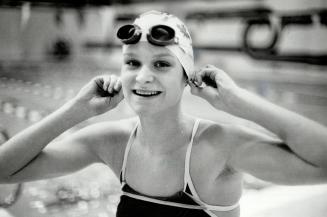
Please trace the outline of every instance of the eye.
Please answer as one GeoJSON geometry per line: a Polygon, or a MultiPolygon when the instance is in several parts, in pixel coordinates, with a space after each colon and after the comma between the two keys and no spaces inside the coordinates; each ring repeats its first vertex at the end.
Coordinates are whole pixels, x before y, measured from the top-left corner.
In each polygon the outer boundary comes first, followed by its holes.
{"type": "Polygon", "coordinates": [[[171,65],[169,62],[165,61],[157,61],[154,63],[154,67],[159,68],[159,69],[162,68],[170,67],[171,65]]]}
{"type": "Polygon", "coordinates": [[[123,63],[129,67],[134,68],[138,67],[142,64],[140,62],[136,60],[130,59],[131,60],[127,60],[123,63]]]}

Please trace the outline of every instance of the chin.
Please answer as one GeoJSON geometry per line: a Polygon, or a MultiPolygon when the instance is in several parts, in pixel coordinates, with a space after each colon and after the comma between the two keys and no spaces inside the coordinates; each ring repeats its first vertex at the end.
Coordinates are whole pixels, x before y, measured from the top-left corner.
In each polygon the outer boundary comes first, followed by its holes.
{"type": "Polygon", "coordinates": [[[149,99],[145,98],[145,99],[137,97],[136,97],[132,95],[132,96],[127,99],[129,105],[135,113],[139,114],[143,114],[152,113],[162,106],[161,100],[157,99],[149,99]]]}
{"type": "Polygon", "coordinates": [[[160,97],[152,99],[145,99],[133,96],[126,98],[126,99],[129,105],[134,112],[135,113],[139,116],[148,116],[155,115],[160,113],[169,112],[170,110],[174,110],[180,108],[180,100],[176,99],[172,99],[168,100],[164,98],[160,98],[160,97]]]}
{"type": "Polygon", "coordinates": [[[135,105],[136,104],[132,105],[130,103],[130,106],[134,112],[135,113],[139,116],[147,116],[158,113],[159,111],[156,110],[156,106],[144,105],[139,105],[141,104],[135,105]]]}

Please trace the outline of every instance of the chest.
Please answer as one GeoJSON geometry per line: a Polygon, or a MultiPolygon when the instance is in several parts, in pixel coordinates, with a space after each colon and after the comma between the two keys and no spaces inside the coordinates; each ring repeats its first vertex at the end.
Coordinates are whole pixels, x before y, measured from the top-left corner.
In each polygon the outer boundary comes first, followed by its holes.
{"type": "MultiPolygon", "coordinates": [[[[126,167],[125,178],[130,186],[141,193],[151,196],[170,196],[183,189],[185,177],[185,172],[190,173],[193,185],[194,185],[198,194],[204,197],[210,196],[217,185],[216,179],[219,173],[224,170],[224,156],[219,157],[219,155],[209,148],[204,145],[198,144],[193,146],[191,152],[187,153],[187,145],[176,152],[164,155],[155,155],[143,150],[135,143],[129,152],[126,167]]],[[[221,181],[220,184],[226,187],[221,181]]]]}
{"type": "Polygon", "coordinates": [[[169,196],[183,189],[184,169],[185,153],[183,153],[183,149],[177,152],[161,155],[154,154],[147,151],[141,148],[135,143],[129,152],[127,160],[126,165],[125,177],[129,185],[136,190],[146,195],[159,196],[169,196]]]}

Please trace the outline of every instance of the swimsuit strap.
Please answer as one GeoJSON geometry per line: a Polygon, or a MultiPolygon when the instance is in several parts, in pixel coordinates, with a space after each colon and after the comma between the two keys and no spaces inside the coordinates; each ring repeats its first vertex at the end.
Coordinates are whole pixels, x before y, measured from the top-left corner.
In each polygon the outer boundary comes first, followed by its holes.
{"type": "Polygon", "coordinates": [[[191,153],[193,144],[194,136],[199,124],[199,119],[197,119],[195,124],[193,130],[191,141],[187,149],[185,160],[185,165],[184,184],[184,192],[191,197],[198,203],[201,205],[206,207],[206,210],[219,211],[229,211],[234,209],[239,206],[238,202],[232,205],[227,206],[211,205],[208,204],[202,201],[197,193],[197,192],[192,181],[192,179],[190,173],[191,153]],[[189,187],[191,194],[185,191],[187,187],[189,187]]]}
{"type": "Polygon", "coordinates": [[[125,183],[125,179],[126,167],[128,155],[131,148],[132,143],[134,142],[135,136],[139,122],[137,122],[137,123],[133,129],[131,133],[125,149],[125,151],[123,161],[121,172],[121,182],[125,183]]]}
{"type": "Polygon", "coordinates": [[[196,119],[193,128],[190,143],[188,145],[185,158],[184,169],[184,184],[183,191],[185,192],[187,187],[188,181],[187,175],[189,170],[190,155],[193,143],[194,137],[197,131],[200,121],[200,119],[196,119]]]}

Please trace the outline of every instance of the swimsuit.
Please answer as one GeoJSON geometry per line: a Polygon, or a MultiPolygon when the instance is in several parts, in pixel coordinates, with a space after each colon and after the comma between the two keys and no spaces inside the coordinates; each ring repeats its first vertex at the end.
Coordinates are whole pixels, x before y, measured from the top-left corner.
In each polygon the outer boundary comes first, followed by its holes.
{"type": "Polygon", "coordinates": [[[191,140],[188,146],[185,159],[184,182],[184,186],[182,191],[180,191],[173,195],[168,197],[155,197],[142,194],[130,187],[126,182],[125,175],[128,153],[135,138],[137,126],[134,129],[131,134],[125,150],[125,156],[124,154],[123,164],[120,176],[120,180],[122,184],[122,194],[117,209],[116,217],[129,217],[133,216],[138,217],[218,217],[211,211],[229,211],[235,209],[239,204],[237,203],[230,206],[225,206],[209,205],[202,201],[196,191],[190,175],[190,159],[193,140],[199,124],[199,119],[197,119],[194,125],[191,140]]]}

